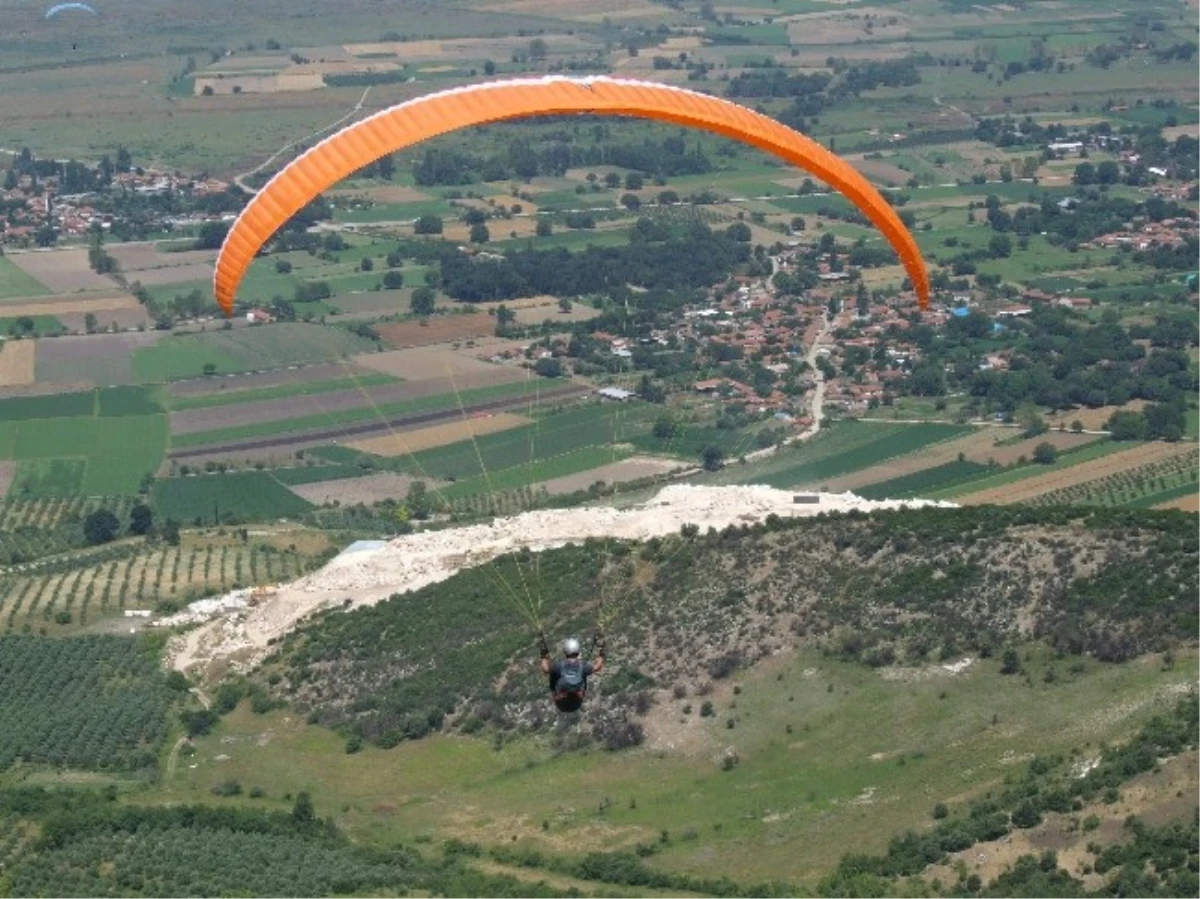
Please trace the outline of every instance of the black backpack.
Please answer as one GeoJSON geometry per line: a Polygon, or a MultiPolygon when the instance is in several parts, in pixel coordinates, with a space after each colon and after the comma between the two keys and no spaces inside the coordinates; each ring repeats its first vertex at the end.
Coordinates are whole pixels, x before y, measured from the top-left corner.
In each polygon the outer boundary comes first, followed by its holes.
{"type": "Polygon", "coordinates": [[[583,662],[577,659],[567,659],[561,665],[558,680],[556,686],[556,692],[581,692],[584,688],[585,682],[583,662]]]}

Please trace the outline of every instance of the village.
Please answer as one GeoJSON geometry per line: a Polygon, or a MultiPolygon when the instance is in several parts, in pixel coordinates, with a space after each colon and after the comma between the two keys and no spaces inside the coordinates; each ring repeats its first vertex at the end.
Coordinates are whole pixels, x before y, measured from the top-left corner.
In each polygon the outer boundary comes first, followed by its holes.
{"type": "MultiPolygon", "coordinates": [[[[120,216],[104,209],[111,204],[102,201],[121,194],[131,194],[141,198],[168,197],[196,202],[226,192],[230,185],[221,180],[137,167],[127,171],[108,172],[98,167],[84,170],[84,179],[95,182],[96,189],[67,193],[63,175],[28,172],[17,175],[13,169],[8,184],[0,188],[0,209],[5,213],[0,225],[0,244],[21,248],[52,245],[58,242],[84,239],[96,228],[105,233],[119,233],[120,216]]],[[[145,227],[161,232],[196,228],[210,221],[232,221],[233,212],[205,212],[198,208],[190,212],[168,212],[164,203],[163,210],[152,213],[145,227]]]]}

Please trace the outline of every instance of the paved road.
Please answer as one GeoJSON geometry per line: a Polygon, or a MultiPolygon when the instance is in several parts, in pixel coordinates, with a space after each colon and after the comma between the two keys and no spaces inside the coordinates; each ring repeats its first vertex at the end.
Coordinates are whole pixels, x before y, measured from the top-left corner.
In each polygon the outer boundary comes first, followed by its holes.
{"type": "MultiPolygon", "coordinates": [[[[208,457],[227,453],[276,448],[300,442],[333,441],[385,431],[411,428],[415,426],[461,419],[464,415],[527,406],[529,397],[511,397],[504,399],[467,405],[462,409],[444,409],[433,412],[376,419],[357,424],[349,424],[339,428],[292,432],[276,437],[246,440],[220,444],[211,444],[170,451],[170,459],[183,459],[203,456],[208,457]]],[[[586,386],[574,384],[542,391],[538,394],[541,400],[558,399],[583,394],[591,389],[586,386]]]]}

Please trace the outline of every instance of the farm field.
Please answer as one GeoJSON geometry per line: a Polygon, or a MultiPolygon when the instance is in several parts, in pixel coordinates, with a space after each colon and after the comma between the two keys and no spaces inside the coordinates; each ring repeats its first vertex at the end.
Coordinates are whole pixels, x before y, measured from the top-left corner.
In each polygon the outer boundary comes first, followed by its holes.
{"type": "Polygon", "coordinates": [[[267,472],[253,471],[196,475],[156,481],[151,494],[151,505],[162,520],[169,518],[185,524],[264,520],[299,517],[312,506],[298,497],[267,472]]]}
{"type": "Polygon", "coordinates": [[[535,489],[544,491],[550,495],[567,494],[582,490],[586,490],[598,481],[611,485],[619,485],[623,483],[664,474],[682,467],[679,463],[659,458],[640,456],[633,456],[620,461],[606,464],[575,474],[560,476],[533,485],[535,489]]]}
{"type": "Polygon", "coordinates": [[[386,343],[395,348],[401,348],[443,343],[493,334],[496,326],[494,318],[478,311],[454,314],[446,314],[409,322],[379,325],[376,329],[386,343]]]}
{"type": "Polygon", "coordinates": [[[828,433],[809,443],[786,449],[761,465],[750,465],[731,469],[728,478],[714,477],[715,482],[748,483],[762,483],[781,488],[808,486],[824,488],[830,479],[867,468],[893,458],[899,458],[969,433],[967,427],[945,424],[887,424],[872,422],[842,421],[831,426],[828,433]]]}
{"type": "Polygon", "coordinates": [[[962,488],[962,494],[954,497],[955,501],[964,504],[1025,502],[1045,494],[1128,472],[1181,455],[1194,455],[1195,449],[1186,445],[1159,443],[1141,444],[1126,448],[1121,444],[1111,443],[1107,455],[1041,474],[1031,471],[1029,475],[1014,482],[984,489],[972,490],[968,487],[962,488]]]}
{"type": "Polygon", "coordinates": [[[25,386],[34,383],[36,376],[35,360],[37,343],[33,340],[5,340],[0,346],[0,388],[25,386]]]}
{"type": "Polygon", "coordinates": [[[889,498],[882,492],[889,482],[957,461],[961,453],[964,462],[982,466],[996,465],[1007,466],[1031,457],[1035,447],[1042,442],[1048,442],[1059,451],[1079,447],[1098,440],[1097,436],[1062,432],[1049,432],[1034,438],[1013,440],[1012,430],[985,426],[954,440],[939,442],[906,455],[832,479],[826,485],[833,492],[851,491],[870,498],[889,498]],[[863,488],[870,488],[870,492],[863,492],[863,488]]]}
{"type": "Polygon", "coordinates": [[[145,381],[135,373],[134,360],[138,353],[154,347],[167,336],[165,332],[151,330],[144,332],[129,332],[78,336],[37,341],[35,371],[37,383],[76,384],[82,382],[97,386],[137,383],[145,381]]]}
{"type": "Polygon", "coordinates": [[[133,360],[134,374],[145,383],[160,383],[200,376],[209,364],[216,375],[345,360],[356,354],[372,349],[372,342],[340,329],[297,323],[280,323],[269,326],[214,331],[201,334],[170,335],[155,345],[136,350],[133,360]]]}
{"type": "Polygon", "coordinates": [[[1028,501],[1035,505],[1078,504],[1143,508],[1153,507],[1200,494],[1200,450],[1194,447],[1182,447],[1181,451],[1138,466],[1044,493],[1028,501]]]}
{"type": "Polygon", "coordinates": [[[234,532],[187,532],[179,546],[147,545],[139,540],[128,540],[27,564],[20,570],[0,574],[0,619],[6,632],[44,632],[61,636],[93,628],[131,608],[154,610],[162,605],[178,607],[203,596],[222,593],[236,588],[294,580],[327,558],[328,538],[317,531],[256,530],[252,538],[244,541],[234,532]]]}
{"type": "Polygon", "coordinates": [[[0,257],[0,305],[14,298],[21,299],[53,293],[51,289],[6,257],[0,257]]]}
{"type": "Polygon", "coordinates": [[[389,431],[441,421],[455,421],[479,412],[494,411],[523,404],[532,406],[535,401],[550,402],[577,395],[584,389],[574,385],[557,385],[533,395],[524,382],[457,391],[453,394],[435,392],[431,383],[414,385],[415,398],[391,403],[339,408],[322,403],[319,396],[309,398],[319,413],[266,423],[261,422],[178,435],[173,441],[172,456],[176,458],[210,454],[226,449],[237,452],[255,449],[274,449],[287,445],[350,440],[382,431],[389,431]],[[421,395],[421,386],[432,388],[427,395],[421,395]]]}
{"type": "MultiPolygon", "coordinates": [[[[160,463],[167,442],[167,422],[164,414],[143,414],[145,409],[126,414],[107,415],[100,408],[93,412],[94,397],[88,394],[78,395],[66,394],[61,399],[81,395],[88,408],[67,411],[64,417],[44,417],[35,411],[27,417],[0,419],[0,458],[17,461],[16,474],[9,491],[18,496],[67,496],[77,493],[87,496],[97,496],[136,493],[145,477],[153,473],[160,463]]],[[[4,401],[47,403],[59,397],[4,401]]],[[[121,400],[117,404],[113,411],[120,412],[121,400]]]]}
{"type": "Polygon", "coordinates": [[[98,290],[114,290],[115,282],[107,276],[98,274],[90,268],[86,248],[67,248],[41,251],[19,252],[9,253],[6,258],[36,282],[45,286],[50,293],[64,294],[98,290]]]}
{"type": "Polygon", "coordinates": [[[351,449],[370,454],[382,456],[401,456],[420,451],[523,426],[532,423],[527,417],[511,413],[498,413],[435,426],[370,438],[346,444],[351,449]]]}
{"type": "MultiPolygon", "coordinates": [[[[407,494],[412,483],[419,479],[409,475],[392,472],[381,472],[372,474],[366,473],[358,477],[315,481],[297,484],[284,482],[292,493],[315,506],[322,506],[336,503],[346,507],[362,504],[368,506],[385,499],[402,500],[407,494]]],[[[426,481],[427,486],[432,490],[442,487],[442,482],[426,481]]]]}
{"type": "Polygon", "coordinates": [[[319,416],[327,419],[326,424],[334,423],[344,415],[360,407],[378,408],[382,412],[410,401],[441,396],[445,406],[456,407],[455,395],[472,396],[474,391],[506,387],[513,384],[523,384],[531,377],[527,371],[511,367],[492,366],[479,372],[467,372],[454,379],[436,377],[418,381],[401,381],[376,375],[368,377],[367,384],[353,376],[338,383],[327,383],[329,389],[313,390],[312,383],[300,379],[285,388],[270,388],[263,397],[248,392],[220,395],[221,403],[209,403],[171,412],[172,433],[180,437],[206,431],[222,431],[258,424],[319,416]]]}
{"type": "Polygon", "coordinates": [[[205,280],[210,277],[217,254],[215,250],[192,250],[164,252],[161,246],[151,242],[132,242],[112,245],[107,250],[118,262],[122,274],[129,283],[136,281],[147,287],[174,283],[205,280]]]}
{"type": "MultiPolygon", "coordinates": [[[[350,383],[359,388],[375,387],[394,383],[398,379],[366,370],[358,373],[351,365],[349,378],[339,366],[328,366],[329,381],[312,377],[320,372],[302,370],[295,372],[288,370],[277,373],[279,382],[269,386],[248,386],[253,376],[245,376],[248,380],[237,384],[238,376],[226,376],[216,390],[196,390],[181,394],[167,391],[172,412],[219,407],[270,400],[329,393],[345,389],[350,383]],[[232,385],[233,389],[219,389],[232,385]]],[[[324,369],[326,366],[311,366],[310,369],[324,369]]],[[[262,382],[269,384],[271,378],[265,377],[262,382]]],[[[211,385],[197,384],[201,389],[211,385]]]]}
{"type": "Polygon", "coordinates": [[[334,362],[299,366],[246,373],[206,376],[169,382],[164,389],[173,409],[178,401],[183,409],[195,397],[197,406],[205,406],[206,400],[201,398],[222,397],[211,402],[219,406],[225,395],[240,396],[246,392],[278,388],[284,390],[307,388],[310,383],[327,384],[346,378],[368,378],[375,372],[354,363],[334,362]]]}

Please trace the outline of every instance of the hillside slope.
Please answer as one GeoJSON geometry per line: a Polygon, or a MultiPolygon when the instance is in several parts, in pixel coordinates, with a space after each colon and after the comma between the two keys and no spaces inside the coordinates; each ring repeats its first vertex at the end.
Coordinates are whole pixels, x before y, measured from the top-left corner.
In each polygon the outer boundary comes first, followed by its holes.
{"type": "Polygon", "coordinates": [[[1182,513],[1011,509],[931,509],[788,520],[652,539],[639,546],[600,540],[464,571],[449,580],[348,613],[329,612],[284,639],[260,676],[264,685],[319,721],[386,745],[442,727],[447,718],[469,732],[485,726],[551,726],[539,679],[523,676],[534,653],[530,626],[504,598],[504,584],[528,587],[552,633],[589,632],[599,618],[610,618],[610,670],[596,685],[584,728],[612,747],[640,742],[653,708],[704,690],[756,661],[806,645],[878,668],[1003,655],[1007,644],[1039,639],[1060,655],[1118,662],[1194,639],[1197,628],[1197,537],[1192,521],[1182,513]]]}

